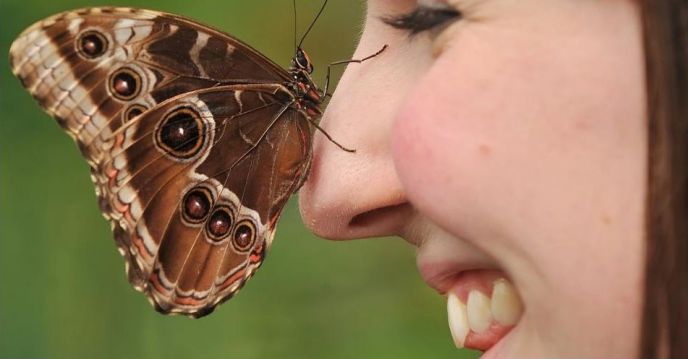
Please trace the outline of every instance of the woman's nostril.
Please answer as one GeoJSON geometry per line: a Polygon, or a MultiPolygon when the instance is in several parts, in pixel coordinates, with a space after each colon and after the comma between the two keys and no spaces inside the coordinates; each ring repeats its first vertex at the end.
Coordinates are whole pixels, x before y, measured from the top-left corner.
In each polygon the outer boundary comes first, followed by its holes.
{"type": "Polygon", "coordinates": [[[403,216],[411,211],[411,205],[406,202],[399,204],[386,206],[373,209],[353,216],[349,223],[349,227],[365,227],[396,220],[399,216],[403,216]]]}

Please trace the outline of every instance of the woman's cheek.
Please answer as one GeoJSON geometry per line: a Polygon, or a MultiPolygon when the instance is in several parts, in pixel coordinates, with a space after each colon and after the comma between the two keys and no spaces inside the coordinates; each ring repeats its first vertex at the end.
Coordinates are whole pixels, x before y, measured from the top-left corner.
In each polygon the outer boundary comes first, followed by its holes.
{"type": "Polygon", "coordinates": [[[455,99],[451,101],[443,101],[443,92],[454,91],[432,76],[442,71],[432,71],[418,81],[403,103],[393,122],[391,137],[391,151],[397,173],[409,199],[417,208],[446,229],[458,234],[464,226],[460,224],[462,218],[467,218],[465,193],[470,190],[470,179],[463,175],[472,160],[472,141],[463,135],[458,117],[462,116],[456,107],[461,106],[455,99]]]}
{"type": "Polygon", "coordinates": [[[503,209],[504,202],[500,198],[505,190],[505,184],[500,180],[511,165],[507,157],[514,157],[505,148],[519,148],[503,130],[501,107],[494,103],[504,104],[510,100],[504,96],[500,75],[504,68],[497,65],[496,53],[491,51],[483,44],[482,37],[463,31],[461,35],[454,38],[455,43],[446,45],[439,56],[435,58],[428,70],[417,80],[397,113],[392,126],[391,143],[392,155],[398,175],[410,201],[434,222],[458,237],[480,237],[500,229],[494,221],[494,213],[503,209]]]}

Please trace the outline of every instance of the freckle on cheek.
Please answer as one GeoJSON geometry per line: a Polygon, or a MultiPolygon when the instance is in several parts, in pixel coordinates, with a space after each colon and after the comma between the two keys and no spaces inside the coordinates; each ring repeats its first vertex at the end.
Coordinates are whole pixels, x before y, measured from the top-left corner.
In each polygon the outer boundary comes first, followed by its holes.
{"type": "Polygon", "coordinates": [[[576,130],[585,131],[589,130],[592,126],[590,125],[592,124],[587,121],[578,121],[574,122],[574,127],[576,130]]]}
{"type": "Polygon", "coordinates": [[[485,144],[480,144],[478,147],[478,151],[481,156],[488,157],[490,156],[492,152],[492,148],[489,145],[485,144]]]}
{"type": "Polygon", "coordinates": [[[603,214],[601,218],[603,224],[607,225],[611,225],[612,224],[612,220],[611,216],[604,214],[603,214]]]}

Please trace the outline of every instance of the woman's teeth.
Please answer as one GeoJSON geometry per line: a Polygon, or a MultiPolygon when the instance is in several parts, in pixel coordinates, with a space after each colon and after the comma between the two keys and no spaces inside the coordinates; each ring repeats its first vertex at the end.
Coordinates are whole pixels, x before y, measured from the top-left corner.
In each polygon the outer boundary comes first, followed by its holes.
{"type": "Polygon", "coordinates": [[[505,279],[499,278],[492,283],[491,297],[476,288],[469,289],[468,294],[461,296],[459,292],[465,293],[467,288],[459,290],[453,290],[448,293],[447,309],[450,330],[454,341],[457,347],[469,347],[475,349],[486,350],[506,335],[513,325],[517,323],[523,312],[522,303],[512,284],[505,279]],[[464,303],[460,297],[464,298],[464,303]]]}
{"type": "Polygon", "coordinates": [[[468,296],[467,305],[467,319],[469,327],[474,333],[482,333],[488,330],[492,322],[493,318],[491,310],[491,301],[489,297],[477,290],[471,290],[468,296]]]}
{"type": "Polygon", "coordinates": [[[463,304],[454,293],[449,293],[447,304],[448,317],[450,330],[455,344],[458,348],[464,347],[465,340],[469,330],[466,305],[463,304]]]}
{"type": "Polygon", "coordinates": [[[513,325],[517,323],[523,311],[522,303],[513,286],[505,279],[499,279],[493,283],[492,301],[491,302],[491,312],[495,320],[502,325],[513,325]]]}

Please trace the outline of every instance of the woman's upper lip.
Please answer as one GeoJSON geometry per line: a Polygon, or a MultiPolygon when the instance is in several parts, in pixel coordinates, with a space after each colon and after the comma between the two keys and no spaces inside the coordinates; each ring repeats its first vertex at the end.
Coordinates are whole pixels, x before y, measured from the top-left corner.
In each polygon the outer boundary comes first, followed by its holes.
{"type": "Polygon", "coordinates": [[[465,271],[471,269],[469,265],[462,265],[457,263],[447,262],[426,262],[419,260],[417,264],[422,278],[428,285],[442,295],[446,294],[456,282],[459,276],[465,271]]]}
{"type": "Polygon", "coordinates": [[[493,271],[498,269],[495,263],[483,253],[477,251],[473,248],[469,246],[463,246],[459,247],[439,245],[432,248],[433,244],[429,241],[425,241],[419,248],[417,258],[417,266],[423,280],[440,294],[445,295],[466,273],[486,270],[493,271]]]}
{"type": "Polygon", "coordinates": [[[484,279],[495,277],[508,277],[496,264],[481,253],[473,252],[452,252],[452,250],[457,250],[457,248],[438,253],[438,251],[425,251],[421,245],[417,259],[417,266],[423,280],[432,288],[436,290],[439,294],[444,295],[454,287],[463,283],[469,280],[474,282],[476,278],[484,279]]]}
{"type": "Polygon", "coordinates": [[[401,236],[418,247],[416,263],[420,273],[425,282],[443,296],[459,281],[464,272],[482,270],[495,270],[499,268],[497,261],[482,248],[475,245],[475,240],[460,237],[445,230],[437,225],[431,220],[423,216],[416,216],[410,220],[401,236]]]}

